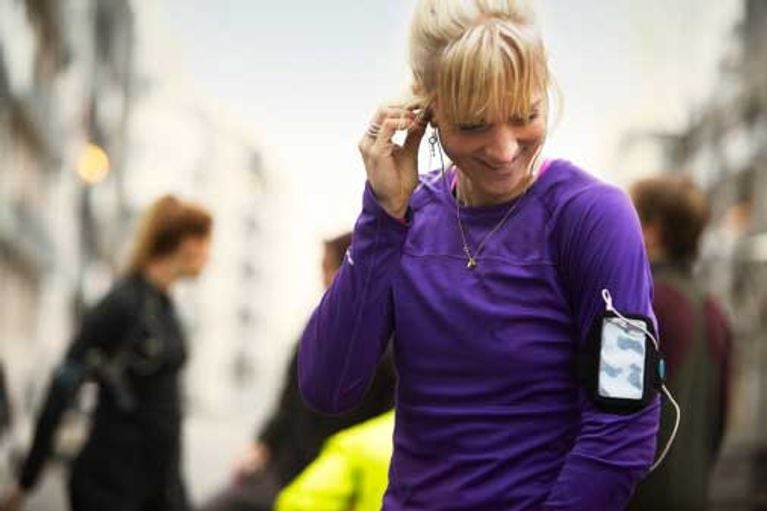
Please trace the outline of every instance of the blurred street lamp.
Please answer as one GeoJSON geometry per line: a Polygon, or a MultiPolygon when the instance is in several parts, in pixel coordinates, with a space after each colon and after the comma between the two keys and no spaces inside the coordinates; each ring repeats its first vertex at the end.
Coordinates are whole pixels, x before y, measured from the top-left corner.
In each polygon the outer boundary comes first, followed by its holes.
{"type": "Polygon", "coordinates": [[[89,143],[84,149],[77,162],[77,171],[82,181],[89,185],[94,185],[99,183],[106,178],[110,170],[110,164],[109,159],[106,153],[102,148],[95,144],[89,143]]]}

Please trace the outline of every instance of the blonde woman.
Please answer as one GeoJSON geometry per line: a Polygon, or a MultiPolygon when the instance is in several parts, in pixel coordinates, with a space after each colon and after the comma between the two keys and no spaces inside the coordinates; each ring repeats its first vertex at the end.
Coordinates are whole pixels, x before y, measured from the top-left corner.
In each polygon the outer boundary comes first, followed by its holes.
{"type": "Polygon", "coordinates": [[[551,79],[545,50],[531,9],[514,0],[419,0],[413,20],[411,38],[412,98],[402,104],[380,107],[359,143],[367,177],[362,209],[344,265],[314,313],[301,341],[298,379],[304,398],[315,407],[332,413],[347,409],[360,399],[390,338],[393,342],[398,378],[393,457],[383,507],[386,511],[415,510],[560,510],[619,511],[654,459],[659,400],[652,395],[644,407],[633,413],[612,413],[593,402],[578,375],[578,355],[606,309],[607,289],[617,310],[643,316],[652,328],[651,283],[639,222],[627,196],[565,160],[543,160],[539,157],[547,135],[551,79]],[[428,137],[435,152],[443,150],[453,164],[419,176],[417,154],[429,120],[436,131],[428,137]],[[401,146],[391,140],[398,129],[409,133],[401,146]]]}
{"type": "Polygon", "coordinates": [[[99,384],[99,395],[88,440],[73,465],[69,487],[71,510],[77,511],[187,511],[188,503],[180,472],[181,406],[179,375],[187,356],[183,330],[176,315],[169,291],[178,280],[199,275],[207,263],[213,219],[205,209],[166,195],[154,203],[144,217],[126,275],[117,281],[109,293],[87,314],[63,361],[55,372],[47,398],[38,420],[33,442],[19,475],[18,482],[7,495],[2,509],[21,509],[24,495],[34,487],[51,452],[53,439],[62,414],[71,403],[81,383],[94,377],[99,384]]]}

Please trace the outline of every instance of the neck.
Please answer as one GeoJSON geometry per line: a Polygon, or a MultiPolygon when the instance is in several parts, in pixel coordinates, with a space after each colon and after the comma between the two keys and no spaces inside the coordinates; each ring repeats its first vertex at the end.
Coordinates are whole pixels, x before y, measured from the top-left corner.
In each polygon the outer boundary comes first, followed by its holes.
{"type": "Polygon", "coordinates": [[[162,259],[149,263],[142,273],[149,282],[162,291],[167,291],[179,277],[179,275],[175,265],[171,259],[162,259]]]}

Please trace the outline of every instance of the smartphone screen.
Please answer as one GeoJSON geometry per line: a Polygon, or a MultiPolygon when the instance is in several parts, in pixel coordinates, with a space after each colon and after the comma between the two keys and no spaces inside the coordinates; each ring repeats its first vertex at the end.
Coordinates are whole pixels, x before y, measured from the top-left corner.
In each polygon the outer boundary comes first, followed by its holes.
{"type": "Polygon", "coordinates": [[[636,400],[641,400],[644,392],[646,346],[645,341],[646,333],[640,328],[647,328],[646,322],[639,320],[625,320],[611,317],[603,319],[599,371],[599,395],[603,397],[636,400]]]}

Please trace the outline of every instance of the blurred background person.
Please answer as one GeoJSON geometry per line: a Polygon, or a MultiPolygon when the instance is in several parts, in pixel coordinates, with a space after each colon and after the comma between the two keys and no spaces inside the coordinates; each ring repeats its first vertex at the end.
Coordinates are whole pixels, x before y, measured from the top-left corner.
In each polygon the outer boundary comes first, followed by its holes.
{"type": "MultiPolygon", "coordinates": [[[[203,511],[262,511],[271,510],[279,490],[292,480],[317,456],[324,441],[334,433],[381,414],[393,406],[394,398],[395,376],[392,357],[389,353],[383,358],[362,403],[354,409],[342,415],[332,416],[314,411],[304,403],[299,393],[297,378],[297,346],[293,351],[284,379],[282,392],[276,409],[236,465],[234,484],[203,506],[203,511]]],[[[322,260],[322,275],[324,288],[329,287],[342,263],[353,236],[348,232],[335,238],[325,241],[322,260]]]]}
{"type": "Polygon", "coordinates": [[[5,368],[2,360],[0,360],[0,484],[5,485],[11,476],[7,472],[10,455],[10,449],[9,434],[13,420],[10,398],[7,387],[5,372],[5,368]]]}
{"type": "Polygon", "coordinates": [[[392,438],[394,427],[394,410],[336,434],[327,441],[318,457],[293,481],[279,494],[274,511],[380,511],[388,480],[388,472],[392,451],[392,438]]]}
{"type": "Polygon", "coordinates": [[[2,506],[3,511],[21,510],[25,494],[33,489],[52,450],[56,431],[63,414],[72,403],[81,384],[90,377],[99,383],[99,395],[88,440],[74,462],[69,483],[70,506],[73,511],[186,511],[189,507],[180,469],[182,412],[179,376],[187,357],[184,333],[168,291],[181,279],[198,276],[207,264],[213,223],[211,215],[202,207],[166,195],[156,201],[145,214],[137,234],[132,255],[125,274],[86,316],[63,361],[55,370],[45,403],[39,415],[32,445],[21,468],[17,482],[6,494],[2,506]]]}
{"type": "Polygon", "coordinates": [[[10,400],[8,394],[4,364],[0,360],[0,441],[1,443],[10,428],[12,421],[12,414],[10,400]]]}
{"type": "MultiPolygon", "coordinates": [[[[639,485],[628,509],[632,511],[651,510],[697,511],[707,510],[710,477],[721,447],[726,425],[730,384],[731,336],[730,325],[718,300],[706,292],[705,285],[693,273],[700,239],[709,217],[709,210],[705,194],[687,179],[674,177],[658,177],[640,181],[631,186],[631,195],[639,214],[654,280],[653,306],[658,320],[661,348],[666,361],[668,386],[682,408],[681,422],[673,447],[661,466],[639,485]]],[[[664,445],[674,424],[673,409],[664,405],[658,445],[664,445]]]]}

